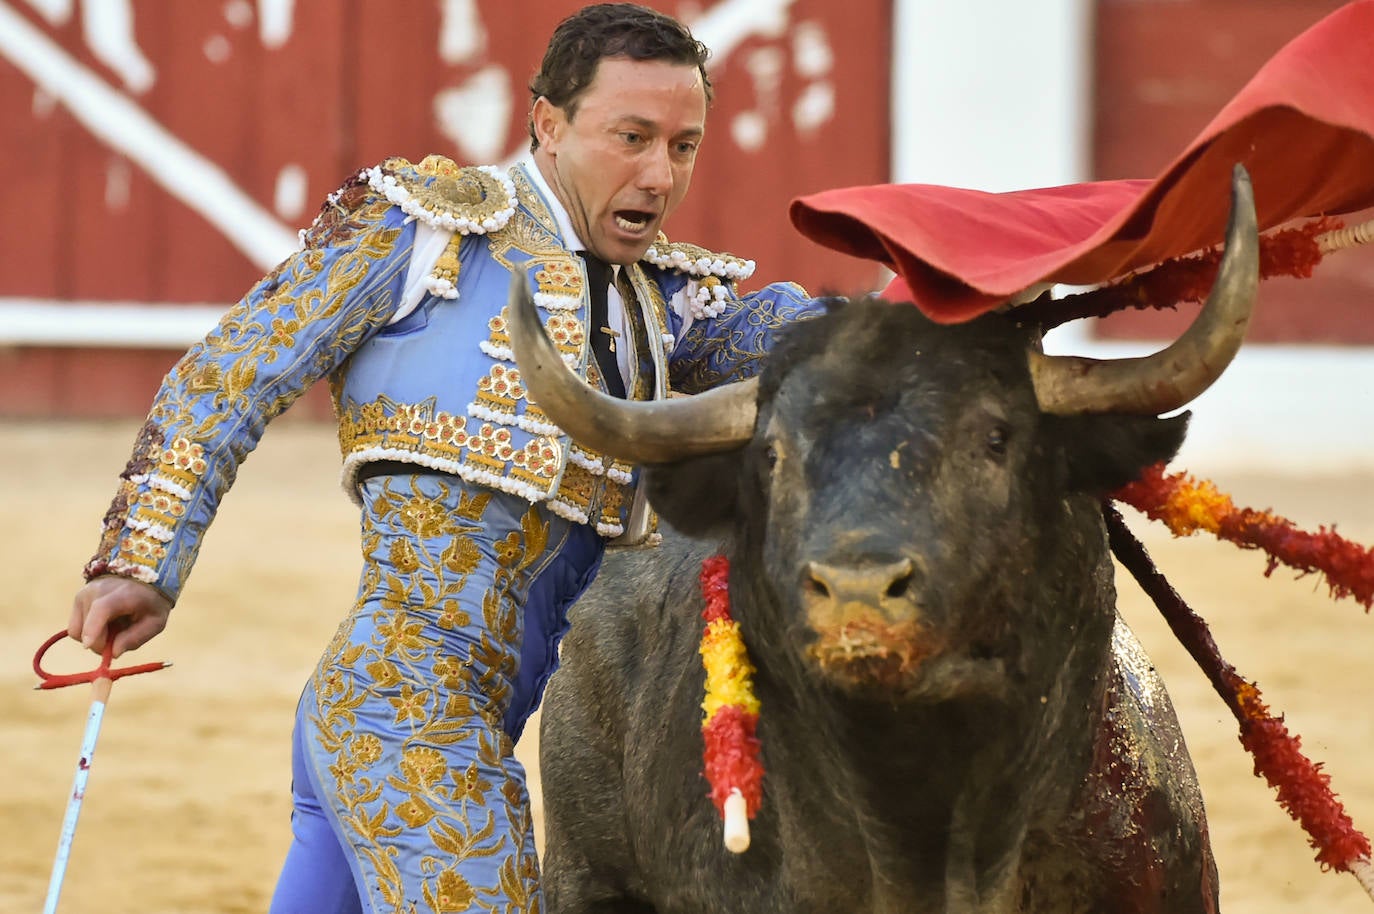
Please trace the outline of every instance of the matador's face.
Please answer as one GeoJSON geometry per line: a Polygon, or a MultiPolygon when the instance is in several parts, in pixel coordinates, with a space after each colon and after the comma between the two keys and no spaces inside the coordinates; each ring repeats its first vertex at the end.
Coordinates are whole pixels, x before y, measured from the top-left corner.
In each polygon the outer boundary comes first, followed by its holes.
{"type": "Polygon", "coordinates": [[[591,83],[570,109],[557,108],[542,97],[535,102],[534,121],[550,184],[566,208],[575,231],[591,251],[609,262],[627,264],[638,260],[654,240],[664,221],[686,195],[704,130],[708,100],[698,67],[659,61],[603,58],[591,83]]]}

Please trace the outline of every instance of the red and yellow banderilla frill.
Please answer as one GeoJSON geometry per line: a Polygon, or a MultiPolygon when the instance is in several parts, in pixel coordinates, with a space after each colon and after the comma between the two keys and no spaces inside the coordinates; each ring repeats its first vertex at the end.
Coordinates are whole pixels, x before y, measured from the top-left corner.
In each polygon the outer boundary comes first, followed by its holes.
{"type": "MultiPolygon", "coordinates": [[[[1115,510],[1108,505],[1104,510],[1113,552],[1160,609],[1181,644],[1187,649],[1240,724],[1240,742],[1254,759],[1254,771],[1276,790],[1278,803],[1307,833],[1321,868],[1350,872],[1374,899],[1374,869],[1369,838],[1357,829],[1329,784],[1331,777],[1301,751],[1301,737],[1288,731],[1282,716],[1270,712],[1256,684],[1242,677],[1221,655],[1206,623],[1182,600],[1155,567],[1115,510]]],[[[1204,530],[1245,548],[1261,548],[1269,555],[1268,575],[1281,563],[1305,573],[1322,572],[1335,597],[1351,596],[1369,608],[1374,580],[1374,553],[1323,529],[1315,534],[1298,530],[1291,522],[1272,513],[1238,508],[1211,483],[1180,474],[1166,477],[1161,464],[1145,470],[1139,479],[1115,493],[1117,499],[1166,524],[1177,537],[1204,530]]]]}
{"type": "Polygon", "coordinates": [[[1165,475],[1162,463],[1146,469],[1137,480],[1115,493],[1115,497],[1155,520],[1161,521],[1177,536],[1188,536],[1202,529],[1243,548],[1262,549],[1269,557],[1265,575],[1271,574],[1282,563],[1304,574],[1317,572],[1324,576],[1334,598],[1352,597],[1368,610],[1374,602],[1374,551],[1351,541],[1324,527],[1314,533],[1300,530],[1290,521],[1270,512],[1238,507],[1211,482],[1197,480],[1186,474],[1165,475]]]}
{"type": "Polygon", "coordinates": [[[704,766],[712,800],[724,819],[726,847],[739,854],[749,846],[748,819],[755,817],[761,804],[763,770],[760,758],[760,744],[756,734],[760,705],[753,692],[751,664],[736,621],[730,615],[728,589],[729,561],[721,554],[704,560],[700,580],[705,603],[702,614],[705,624],[700,650],[706,674],[703,724],[704,766]]]}

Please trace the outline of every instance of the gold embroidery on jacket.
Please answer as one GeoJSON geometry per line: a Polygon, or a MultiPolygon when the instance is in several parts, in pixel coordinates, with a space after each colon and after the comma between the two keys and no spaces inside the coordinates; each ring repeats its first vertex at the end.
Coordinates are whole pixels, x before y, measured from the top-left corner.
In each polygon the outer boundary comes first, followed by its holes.
{"type": "Polygon", "coordinates": [[[594,475],[578,463],[570,462],[564,472],[555,500],[575,512],[573,519],[583,523],[590,522],[589,511],[594,497],[603,485],[603,479],[594,475]]]}
{"type": "MultiPolygon", "coordinates": [[[[437,447],[432,435],[401,432],[394,417],[403,406],[384,397],[362,407],[339,403],[336,389],[336,407],[340,415],[340,445],[346,461],[355,465],[367,459],[413,456],[414,462],[536,501],[548,499],[561,517],[592,523],[609,536],[619,533],[619,518],[611,516],[626,499],[619,489],[631,480],[631,467],[607,460],[608,473],[601,457],[560,442],[557,430],[536,403],[530,403],[511,350],[506,308],[487,321],[488,334],[477,346],[493,362],[480,379],[463,416],[444,427],[452,431],[447,447],[437,447]],[[525,446],[517,446],[516,427],[533,436],[525,446]]],[[[562,246],[554,220],[520,169],[511,170],[520,206],[507,224],[485,238],[492,260],[509,270],[534,277],[537,303],[547,334],[565,361],[598,386],[601,381],[590,355],[586,322],[585,269],[579,257],[562,246]]],[[[661,338],[667,321],[663,297],[638,264],[629,268],[637,295],[651,315],[640,337],[658,370],[663,363],[661,338]]],[[[633,390],[637,398],[649,399],[663,383],[648,373],[633,390]]],[[[433,401],[409,409],[433,412],[433,401]]]]}
{"type": "Polygon", "coordinates": [[[198,554],[207,523],[188,526],[186,506],[207,491],[212,505],[228,490],[247,451],[253,447],[225,427],[247,416],[264,425],[284,410],[370,332],[386,322],[392,302],[383,274],[375,277],[377,289],[367,300],[353,301],[355,290],[376,264],[391,253],[401,229],[374,225],[390,207],[364,197],[332,224],[334,233],[353,242],[326,266],[325,252],[309,248],[292,256],[225,314],[218,326],[176,363],[148,415],[148,429],[156,429],[157,443],[149,433],[141,437],[132,461],[150,463],[143,474],[126,476],[107,517],[99,553],[88,566],[87,575],[112,572],[160,585],[174,566],[178,583],[183,582],[198,554]],[[308,324],[335,321],[325,341],[304,354],[295,352],[298,336],[308,324]],[[276,383],[275,374],[290,376],[289,383],[276,383]],[[345,319],[339,320],[346,301],[352,305],[345,319]]]}
{"type": "Polygon", "coordinates": [[[557,223],[551,212],[544,203],[541,196],[522,168],[517,167],[510,170],[509,174],[516,188],[517,198],[547,235],[554,239],[558,234],[557,223]]]}
{"type": "MultiPolygon", "coordinates": [[[[511,198],[504,174],[493,168],[480,166],[461,167],[443,156],[430,155],[414,167],[403,157],[393,157],[383,162],[377,171],[393,180],[396,187],[403,188],[404,201],[387,189],[391,202],[402,205],[408,214],[424,219],[457,221],[461,235],[488,225],[492,231],[503,223],[515,201],[511,198]],[[412,170],[419,178],[409,174],[412,170]]],[[[384,188],[372,184],[378,191],[384,188]]]]}
{"type": "Polygon", "coordinates": [[[420,404],[400,404],[384,396],[373,402],[359,406],[355,412],[341,411],[338,428],[341,450],[345,456],[356,451],[372,448],[396,449],[418,453],[427,453],[457,461],[468,442],[465,416],[435,409],[435,399],[431,398],[420,404]]]}
{"type": "MultiPolygon", "coordinates": [[[[764,331],[746,337],[738,334],[717,334],[712,332],[707,321],[697,321],[690,326],[680,342],[697,354],[692,360],[673,364],[672,385],[674,390],[693,394],[758,374],[767,356],[767,345],[782,327],[797,319],[797,302],[764,296],[750,301],[750,325],[764,331]],[[718,365],[731,366],[725,371],[719,370],[718,365]]],[[[804,296],[804,291],[797,285],[798,296],[804,296]]]]}
{"type": "Polygon", "coordinates": [[[500,362],[493,364],[487,374],[479,380],[475,403],[483,409],[501,415],[495,416],[485,415],[483,416],[500,422],[504,416],[507,420],[505,424],[512,424],[515,416],[517,401],[525,398],[525,389],[521,383],[519,370],[515,366],[500,362]]]}
{"type": "Polygon", "coordinates": [[[437,632],[426,634],[426,625],[454,631],[472,626],[473,599],[458,600],[483,558],[469,535],[478,531],[489,497],[463,495],[456,510],[447,486],[439,482],[441,497],[429,498],[415,486],[387,480],[364,518],[363,547],[367,562],[355,611],[340,627],[314,675],[315,706],[310,713],[319,747],[333,759],[328,769],[341,820],[366,864],[368,886],[394,911],[416,911],[394,856],[399,845],[433,847],[421,860],[423,905],[436,914],[469,910],[502,893],[511,900],[505,911],[539,913],[530,891],[538,864],[521,850],[533,848],[533,824],[524,790],[509,776],[496,788],[483,772],[505,772],[513,748],[500,720],[517,669],[522,627],[512,589],[524,581],[548,545],[549,525],[532,505],[515,531],[497,543],[492,584],[480,597],[480,630],[466,657],[450,652],[437,632]],[[495,885],[474,885],[458,870],[463,861],[506,854],[495,885]],[[365,703],[389,705],[394,715],[387,733],[368,732],[357,714],[365,703]],[[354,631],[365,616],[375,628],[365,642],[354,643],[354,631]],[[391,743],[400,756],[392,766],[377,768],[391,743]],[[451,757],[475,761],[450,767],[451,757]]]}

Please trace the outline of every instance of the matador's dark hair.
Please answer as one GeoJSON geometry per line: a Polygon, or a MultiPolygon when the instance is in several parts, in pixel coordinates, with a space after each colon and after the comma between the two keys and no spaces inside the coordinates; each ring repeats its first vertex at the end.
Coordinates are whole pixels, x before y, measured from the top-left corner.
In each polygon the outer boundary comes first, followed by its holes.
{"type": "MultiPolygon", "coordinates": [[[[585,7],[562,21],[552,35],[540,68],[530,82],[531,104],[542,96],[565,111],[570,120],[575,116],[579,99],[591,83],[603,58],[620,57],[644,61],[659,61],[696,66],[701,74],[708,104],[712,98],[712,87],[705,68],[710,51],[694,38],[686,26],[670,16],[634,3],[602,3],[585,7]]],[[[539,148],[531,113],[528,123],[532,151],[539,148]]]]}

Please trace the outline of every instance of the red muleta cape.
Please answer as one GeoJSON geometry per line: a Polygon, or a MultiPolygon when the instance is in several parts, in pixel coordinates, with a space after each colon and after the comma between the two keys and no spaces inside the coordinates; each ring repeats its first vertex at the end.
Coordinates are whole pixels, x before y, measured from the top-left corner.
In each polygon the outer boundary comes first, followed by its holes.
{"type": "Polygon", "coordinates": [[[1231,167],[1242,162],[1252,177],[1261,231],[1301,217],[1347,213],[1374,206],[1374,0],[1357,0],[1330,14],[1279,51],[1221,111],[1202,132],[1156,179],[1102,181],[1002,193],[924,184],[858,186],[831,190],[794,199],[789,210],[794,225],[809,239],[842,252],[883,262],[899,274],[885,295],[913,301],[934,320],[951,323],[971,319],[1039,282],[1091,285],[1221,242],[1228,216],[1231,167]]]}

